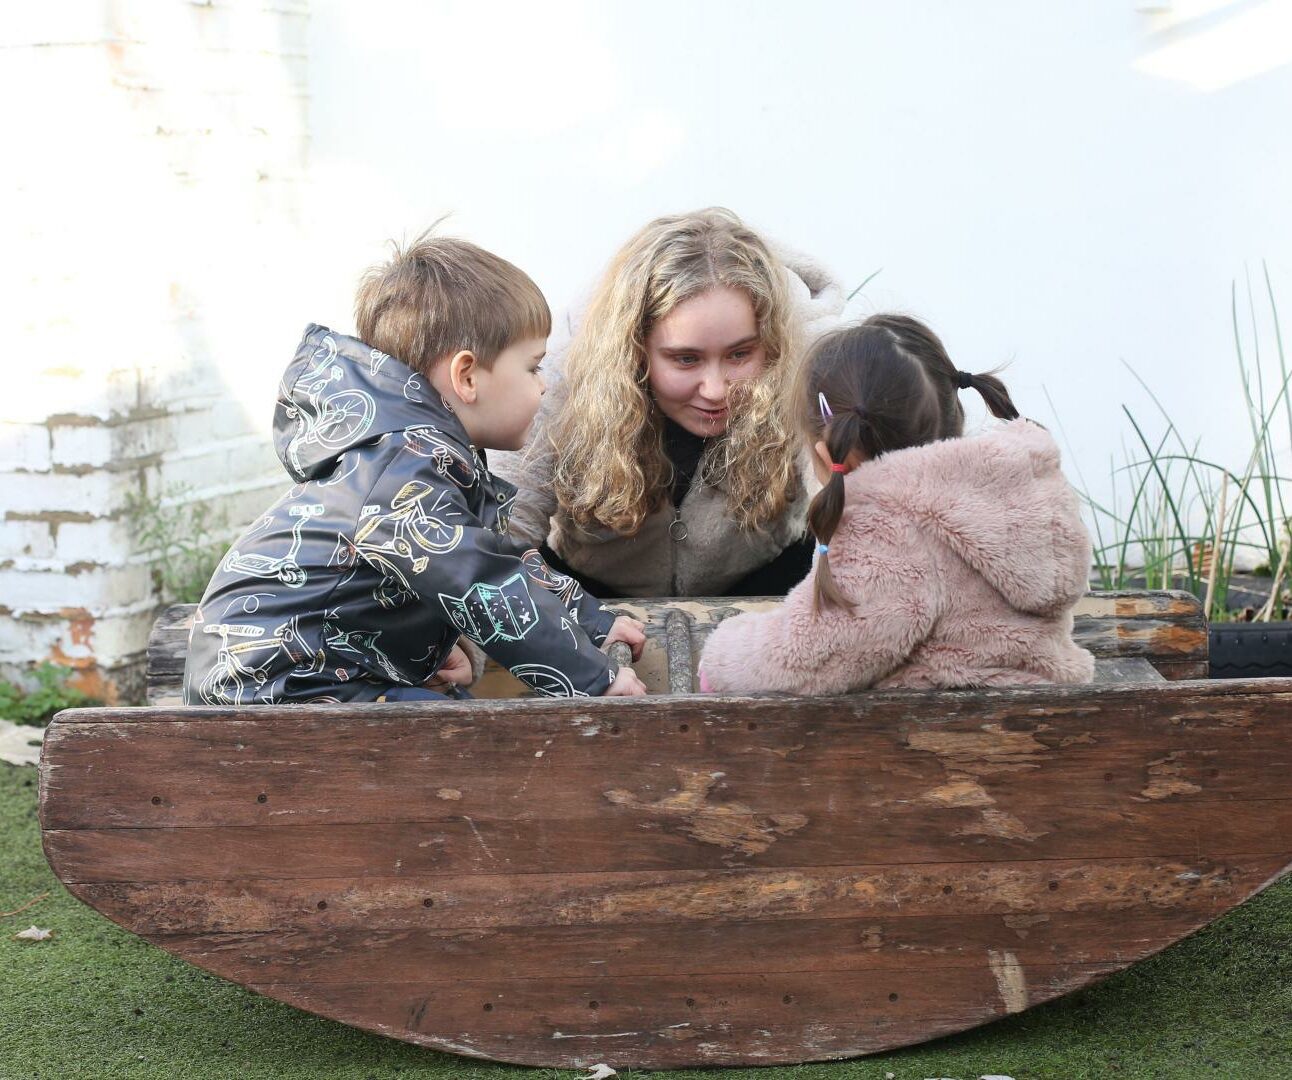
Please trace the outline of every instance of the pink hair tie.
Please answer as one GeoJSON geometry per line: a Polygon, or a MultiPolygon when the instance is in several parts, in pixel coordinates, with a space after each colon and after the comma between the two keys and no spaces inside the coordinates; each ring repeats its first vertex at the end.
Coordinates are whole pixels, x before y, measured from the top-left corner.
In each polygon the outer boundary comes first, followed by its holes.
{"type": "Polygon", "coordinates": [[[831,471],[834,473],[847,473],[847,466],[844,464],[831,463],[831,471]]]}

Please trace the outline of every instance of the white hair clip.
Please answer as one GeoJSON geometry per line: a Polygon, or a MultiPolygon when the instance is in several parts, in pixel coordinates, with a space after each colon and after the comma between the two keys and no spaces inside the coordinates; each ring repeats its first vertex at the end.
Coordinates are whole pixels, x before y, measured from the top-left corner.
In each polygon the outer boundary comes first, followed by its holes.
{"type": "Polygon", "coordinates": [[[820,413],[823,420],[825,420],[833,417],[833,412],[830,408],[823,392],[819,392],[818,398],[820,413]]]}

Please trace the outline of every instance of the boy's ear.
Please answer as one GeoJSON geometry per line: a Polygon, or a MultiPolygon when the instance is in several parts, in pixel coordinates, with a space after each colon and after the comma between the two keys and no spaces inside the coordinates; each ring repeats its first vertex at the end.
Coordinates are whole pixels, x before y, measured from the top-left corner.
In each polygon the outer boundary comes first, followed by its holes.
{"type": "Polygon", "coordinates": [[[476,402],[478,391],[478,360],[470,350],[462,350],[453,355],[448,362],[448,374],[453,391],[462,402],[469,405],[476,402]]]}

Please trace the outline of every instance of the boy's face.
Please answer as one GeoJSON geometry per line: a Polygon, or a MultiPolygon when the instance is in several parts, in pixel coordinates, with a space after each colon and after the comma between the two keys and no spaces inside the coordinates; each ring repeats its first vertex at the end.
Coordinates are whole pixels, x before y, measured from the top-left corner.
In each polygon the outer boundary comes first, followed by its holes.
{"type": "Polygon", "coordinates": [[[545,390],[545,384],[540,365],[545,354],[547,341],[546,337],[535,337],[514,342],[497,355],[491,368],[477,367],[475,374],[478,396],[470,409],[469,432],[476,444],[486,449],[518,450],[525,444],[545,390]]]}

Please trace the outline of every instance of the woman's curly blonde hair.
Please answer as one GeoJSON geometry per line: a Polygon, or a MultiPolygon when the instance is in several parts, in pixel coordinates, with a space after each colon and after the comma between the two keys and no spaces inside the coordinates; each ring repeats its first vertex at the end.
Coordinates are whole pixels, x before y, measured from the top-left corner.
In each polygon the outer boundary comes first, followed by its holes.
{"type": "Polygon", "coordinates": [[[744,529],[760,529],[781,516],[799,488],[798,447],[789,395],[800,341],[783,267],[759,237],[728,210],[713,207],[693,213],[659,218],[649,223],[619,250],[593,295],[565,359],[563,396],[547,432],[555,462],[553,482],[558,503],[581,528],[607,527],[622,535],[636,534],[646,516],[666,500],[674,471],[664,452],[663,419],[649,391],[645,343],[651,328],[681,303],[719,286],[741,289],[750,296],[767,362],[760,376],[734,384],[729,395],[729,425],[719,444],[706,455],[705,480],[726,483],[729,511],[744,529]]]}

